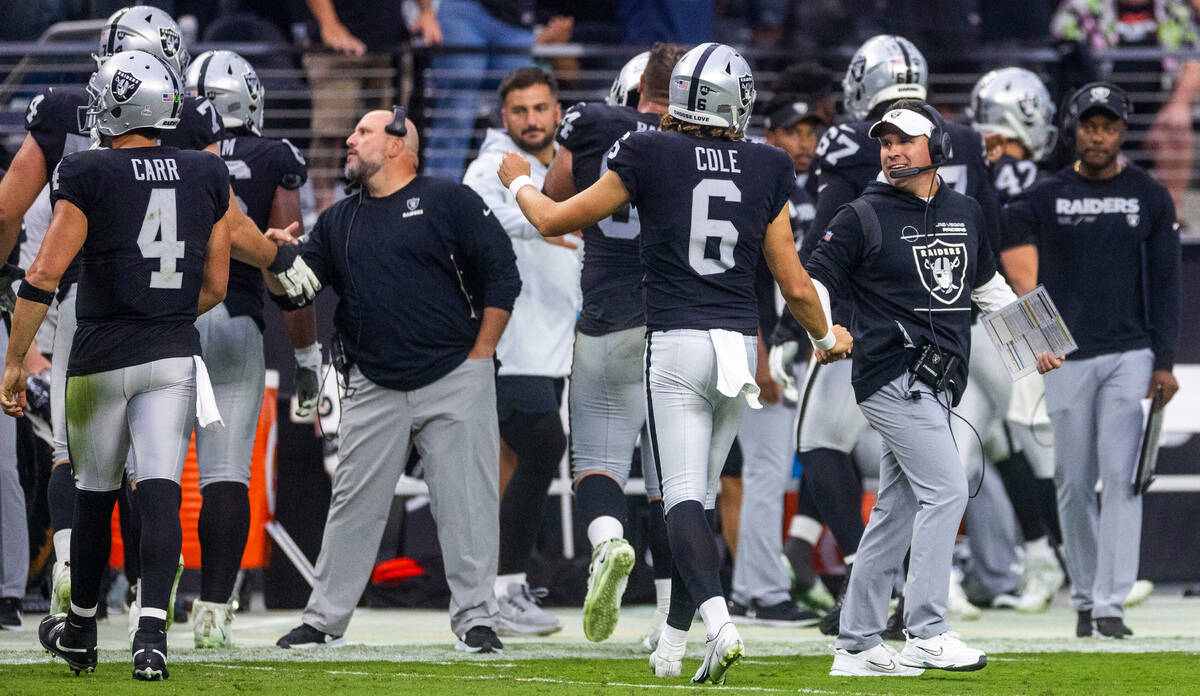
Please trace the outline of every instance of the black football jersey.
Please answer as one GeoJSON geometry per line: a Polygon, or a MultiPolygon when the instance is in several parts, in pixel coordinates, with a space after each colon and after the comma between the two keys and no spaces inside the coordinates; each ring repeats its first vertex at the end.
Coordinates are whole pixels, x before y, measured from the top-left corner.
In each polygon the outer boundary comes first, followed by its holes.
{"type": "Polygon", "coordinates": [[[223,123],[215,108],[208,99],[198,96],[185,96],[180,114],[180,123],[173,129],[162,130],[160,136],[160,144],[186,150],[201,150],[222,139],[224,135],[223,123]]]}
{"type": "Polygon", "coordinates": [[[727,329],[754,336],[757,332],[759,316],[754,288],[755,270],[762,255],[762,243],[768,224],[784,209],[795,182],[792,160],[783,150],[758,143],[692,137],[672,131],[625,134],[610,150],[608,167],[619,175],[641,219],[641,257],[645,278],[646,323],[648,330],[696,329],[727,329]]]}
{"type": "Polygon", "coordinates": [[[223,161],[208,153],[162,147],[88,150],[62,159],[52,176],[51,202],[70,201],[88,217],[88,234],[80,252],[81,274],[76,308],[78,324],[68,365],[68,375],[83,375],[173,357],[188,356],[199,352],[199,337],[194,326],[208,241],[214,224],[224,215],[229,203],[229,177],[223,161]]]}
{"type": "Polygon", "coordinates": [[[1020,193],[1030,188],[1040,177],[1040,170],[1035,162],[1028,160],[1021,160],[1009,155],[1002,155],[998,160],[989,164],[993,185],[1001,204],[1006,204],[1020,193]]]}
{"type": "MultiPolygon", "coordinates": [[[[261,230],[266,230],[277,187],[293,190],[300,188],[307,179],[307,167],[301,154],[289,141],[268,139],[247,134],[221,140],[220,153],[228,168],[230,179],[239,205],[261,230]]],[[[263,323],[264,284],[261,271],[253,266],[231,259],[228,289],[224,303],[231,316],[251,316],[262,329],[263,323]]]]}
{"type": "MultiPolygon", "coordinates": [[[[581,277],[582,307],[577,327],[580,332],[589,335],[601,335],[642,325],[646,322],[642,297],[642,270],[638,254],[640,220],[637,208],[629,207],[598,223],[583,230],[584,253],[581,277]]],[[[556,139],[572,153],[572,172],[576,189],[582,191],[594,184],[608,169],[606,154],[616,140],[628,132],[639,132],[658,129],[659,115],[640,113],[635,108],[594,103],[579,103],[569,109],[563,117],[556,139]]]]}

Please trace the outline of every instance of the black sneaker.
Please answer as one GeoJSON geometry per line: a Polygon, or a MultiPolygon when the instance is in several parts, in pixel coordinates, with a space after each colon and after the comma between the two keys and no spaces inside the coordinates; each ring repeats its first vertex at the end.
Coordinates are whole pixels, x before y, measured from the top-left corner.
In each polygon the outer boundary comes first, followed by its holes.
{"type": "Polygon", "coordinates": [[[93,672],[97,664],[97,636],[94,623],[90,630],[80,629],[69,623],[67,614],[48,615],[41,621],[38,631],[39,641],[44,649],[52,654],[62,658],[77,675],[81,672],[93,672]]]}
{"type": "Polygon", "coordinates": [[[802,623],[819,619],[818,615],[812,612],[801,610],[792,600],[787,600],[770,606],[762,606],[755,603],[755,611],[753,617],[757,622],[773,625],[801,625],[802,623]]]}
{"type": "Polygon", "coordinates": [[[134,679],[144,681],[163,681],[169,678],[166,662],[167,658],[167,640],[165,631],[148,631],[140,630],[135,633],[132,643],[133,663],[133,670],[132,675],[134,679]]]}
{"type": "Polygon", "coordinates": [[[1107,638],[1122,639],[1126,636],[1132,636],[1133,632],[1124,623],[1122,617],[1102,617],[1095,619],[1095,626],[1098,633],[1102,636],[1107,638]]]}
{"type": "Polygon", "coordinates": [[[458,641],[455,646],[458,650],[473,653],[486,653],[499,652],[503,650],[503,645],[492,627],[478,625],[469,629],[458,641]]]}
{"type": "Polygon", "coordinates": [[[337,647],[344,645],[344,639],[342,635],[334,636],[323,632],[307,624],[303,623],[275,642],[278,647],[288,649],[292,648],[337,647]]]}
{"type": "Polygon", "coordinates": [[[732,599],[727,599],[727,609],[731,617],[740,618],[744,618],[750,616],[750,612],[749,607],[732,599]]]}
{"type": "Polygon", "coordinates": [[[5,598],[0,598],[0,629],[19,631],[23,631],[23,620],[21,600],[18,598],[7,597],[5,598]]]}
{"type": "Polygon", "coordinates": [[[903,616],[904,614],[904,599],[902,596],[898,602],[895,611],[890,615],[885,628],[881,635],[884,640],[897,640],[906,641],[907,637],[904,630],[905,628],[903,616]]]}
{"type": "Polygon", "coordinates": [[[1080,610],[1077,614],[1076,636],[1080,638],[1089,637],[1093,636],[1093,623],[1091,610],[1080,610]]]}

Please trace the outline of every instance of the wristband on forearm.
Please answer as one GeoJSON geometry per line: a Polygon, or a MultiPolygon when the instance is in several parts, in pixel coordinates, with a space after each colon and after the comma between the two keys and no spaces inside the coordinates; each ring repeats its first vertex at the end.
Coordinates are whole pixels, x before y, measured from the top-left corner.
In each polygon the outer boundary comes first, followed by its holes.
{"type": "Polygon", "coordinates": [[[831,325],[826,335],[820,339],[813,339],[810,335],[810,340],[817,349],[824,351],[828,351],[835,347],[836,343],[836,338],[831,325]]]}
{"type": "Polygon", "coordinates": [[[48,306],[52,303],[55,296],[55,292],[40,289],[30,283],[26,280],[22,280],[17,293],[18,297],[31,301],[43,304],[48,306]]]}
{"type": "Polygon", "coordinates": [[[513,180],[508,187],[508,189],[515,199],[518,191],[526,185],[534,186],[533,182],[530,176],[526,175],[520,175],[513,180]]]}
{"type": "Polygon", "coordinates": [[[278,274],[289,269],[295,260],[299,253],[292,245],[285,245],[278,248],[276,256],[266,270],[272,273],[278,274]]]}

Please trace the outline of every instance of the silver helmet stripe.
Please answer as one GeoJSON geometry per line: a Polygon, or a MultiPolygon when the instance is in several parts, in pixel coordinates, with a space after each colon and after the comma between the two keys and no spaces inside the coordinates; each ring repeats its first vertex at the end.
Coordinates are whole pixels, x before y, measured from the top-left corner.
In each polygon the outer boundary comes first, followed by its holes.
{"type": "Polygon", "coordinates": [[[693,71],[688,99],[688,107],[691,111],[696,109],[696,101],[698,94],[700,83],[700,76],[706,63],[710,56],[721,44],[715,43],[711,43],[704,51],[699,58],[693,71]]]}
{"type": "Polygon", "coordinates": [[[209,52],[205,57],[201,64],[198,72],[197,91],[197,96],[202,97],[206,97],[205,85],[206,75],[209,64],[212,60],[216,52],[209,52]]]}
{"type": "Polygon", "coordinates": [[[122,17],[134,8],[132,6],[120,9],[112,18],[108,26],[109,31],[107,53],[110,57],[114,53],[118,26],[122,17]]]}

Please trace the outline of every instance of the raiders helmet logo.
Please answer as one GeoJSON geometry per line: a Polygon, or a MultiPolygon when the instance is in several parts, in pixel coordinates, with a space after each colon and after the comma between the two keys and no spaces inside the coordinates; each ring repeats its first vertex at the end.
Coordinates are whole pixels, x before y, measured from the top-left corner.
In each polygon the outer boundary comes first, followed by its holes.
{"type": "Polygon", "coordinates": [[[808,104],[801,102],[796,102],[792,104],[793,111],[798,115],[802,116],[807,115],[808,111],[808,104]]]}
{"type": "Polygon", "coordinates": [[[1031,92],[1026,92],[1018,101],[1018,106],[1027,123],[1031,123],[1036,118],[1038,110],[1037,96],[1031,92]]]}
{"type": "Polygon", "coordinates": [[[261,86],[259,79],[256,74],[247,71],[243,76],[248,92],[251,99],[257,99],[261,86]]]}
{"type": "Polygon", "coordinates": [[[111,82],[111,92],[118,103],[122,103],[126,102],[134,96],[141,84],[141,80],[130,73],[121,70],[117,70],[114,75],[111,82]]]}
{"type": "Polygon", "coordinates": [[[739,76],[740,99],[743,105],[749,104],[753,98],[754,95],[753,78],[750,74],[739,76]]]}
{"type": "Polygon", "coordinates": [[[419,197],[415,197],[407,199],[406,204],[409,211],[415,210],[419,206],[420,202],[419,197]]]}
{"type": "Polygon", "coordinates": [[[1127,224],[1132,228],[1136,228],[1140,220],[1140,214],[1126,214],[1127,224]]]}
{"type": "Polygon", "coordinates": [[[849,74],[852,80],[856,82],[862,81],[865,71],[866,60],[865,56],[857,56],[852,62],[849,68],[849,74]]]}
{"type": "Polygon", "coordinates": [[[931,296],[943,304],[953,305],[961,296],[967,271],[968,257],[965,243],[948,243],[941,239],[936,239],[929,244],[913,247],[913,254],[918,274],[922,283],[931,296]]]}
{"type": "Polygon", "coordinates": [[[1089,92],[1090,97],[1093,102],[1102,102],[1107,101],[1111,93],[1110,88],[1099,86],[1097,87],[1093,87],[1089,92]]]}
{"type": "Polygon", "coordinates": [[[181,46],[181,38],[178,32],[172,27],[159,27],[160,41],[165,57],[170,58],[177,55],[181,46]]]}

